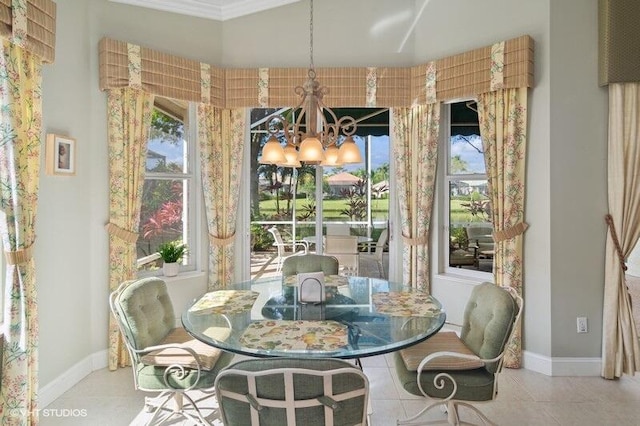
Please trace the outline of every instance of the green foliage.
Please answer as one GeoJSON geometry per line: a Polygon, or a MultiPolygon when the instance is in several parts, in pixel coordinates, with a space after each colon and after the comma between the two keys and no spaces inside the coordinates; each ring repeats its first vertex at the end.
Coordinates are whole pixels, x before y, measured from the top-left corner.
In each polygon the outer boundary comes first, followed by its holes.
{"type": "Polygon", "coordinates": [[[389,163],[383,163],[383,164],[379,166],[379,167],[372,171],[372,183],[377,183],[389,179],[389,172],[390,168],[389,163]]]}
{"type": "Polygon", "coordinates": [[[341,214],[348,217],[352,220],[361,221],[366,218],[367,210],[366,192],[367,188],[367,179],[365,178],[360,180],[350,189],[341,191],[341,196],[346,199],[346,208],[341,211],[341,214]]]}
{"type": "Polygon", "coordinates": [[[184,127],[182,122],[171,117],[156,108],[152,113],[152,123],[150,131],[150,138],[155,139],[156,138],[166,140],[174,144],[184,139],[184,127]]]}
{"type": "Polygon", "coordinates": [[[462,159],[460,155],[451,156],[450,173],[455,174],[466,172],[468,172],[468,165],[466,161],[462,159]]]}
{"type": "Polygon", "coordinates": [[[254,251],[264,251],[272,246],[273,240],[270,234],[267,230],[269,226],[256,224],[251,224],[251,241],[252,247],[254,251]]]}
{"type": "Polygon", "coordinates": [[[460,226],[461,227],[450,227],[450,237],[451,243],[456,244],[458,248],[462,248],[466,249],[468,246],[468,237],[466,231],[464,227],[460,226]]]}
{"type": "Polygon", "coordinates": [[[468,203],[461,203],[460,205],[468,210],[474,218],[478,217],[485,221],[491,221],[490,200],[474,199],[472,198],[468,203]]]}
{"type": "Polygon", "coordinates": [[[302,207],[297,210],[299,213],[297,217],[298,220],[302,221],[315,218],[316,210],[315,200],[312,200],[302,205],[302,207]]]}
{"type": "Polygon", "coordinates": [[[183,257],[187,254],[187,245],[178,240],[172,241],[161,244],[158,248],[158,252],[165,263],[172,263],[181,261],[183,257]]]}

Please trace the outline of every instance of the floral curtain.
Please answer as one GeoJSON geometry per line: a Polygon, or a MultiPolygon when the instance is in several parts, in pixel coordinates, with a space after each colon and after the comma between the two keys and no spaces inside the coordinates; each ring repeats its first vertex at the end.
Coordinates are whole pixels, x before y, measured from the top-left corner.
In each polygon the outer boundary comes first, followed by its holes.
{"type": "Polygon", "coordinates": [[[198,136],[200,148],[203,187],[210,243],[209,248],[209,269],[208,286],[210,290],[223,288],[235,279],[233,266],[235,249],[234,244],[244,142],[245,122],[245,109],[220,109],[206,103],[200,103],[198,107],[198,136]]]}
{"type": "Polygon", "coordinates": [[[393,134],[392,146],[397,176],[403,246],[403,282],[430,292],[429,267],[429,229],[434,197],[437,160],[440,104],[434,103],[426,105],[418,105],[408,108],[396,108],[392,110],[393,134]]]}
{"type": "MultiPolygon", "coordinates": [[[[527,127],[527,87],[499,90],[478,95],[478,114],[488,180],[488,189],[490,198],[495,241],[494,270],[495,281],[497,285],[513,287],[522,296],[522,286],[523,268],[522,235],[528,226],[524,221],[525,175],[527,127]]],[[[505,358],[505,366],[518,369],[521,364],[521,327],[519,323],[514,337],[507,347],[505,358]]]]}
{"type": "Polygon", "coordinates": [[[609,214],[606,216],[609,227],[606,243],[604,303],[603,312],[603,354],[602,377],[611,379],[640,371],[640,348],[630,300],[625,280],[625,260],[636,245],[640,236],[640,188],[638,184],[640,164],[640,83],[618,83],[609,85],[608,185],[609,214]]]}
{"type": "Polygon", "coordinates": [[[38,424],[37,398],[38,378],[38,321],[36,298],[35,265],[32,255],[35,239],[35,225],[38,195],[41,145],[40,140],[42,123],[41,78],[42,61],[39,57],[3,39],[0,57],[0,96],[2,124],[0,128],[0,208],[4,213],[0,219],[0,230],[7,263],[5,279],[3,315],[4,319],[4,341],[2,357],[2,377],[0,389],[0,424],[21,425],[38,424]]]}
{"type": "MultiPolygon", "coordinates": [[[[108,96],[108,133],[109,155],[109,222],[106,227],[109,233],[109,291],[115,291],[122,282],[135,278],[137,272],[136,265],[137,256],[136,245],[138,234],[142,193],[144,182],[147,141],[150,127],[154,96],[134,88],[110,89],[108,96]]],[[[111,314],[109,322],[109,343],[108,362],[110,371],[126,365],[129,361],[121,335],[114,317],[111,314]]]]}

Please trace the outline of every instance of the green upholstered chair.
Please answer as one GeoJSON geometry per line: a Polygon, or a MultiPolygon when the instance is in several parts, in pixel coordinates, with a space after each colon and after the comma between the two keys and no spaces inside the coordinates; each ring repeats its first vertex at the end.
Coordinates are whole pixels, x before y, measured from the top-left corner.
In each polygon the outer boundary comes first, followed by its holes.
{"type": "Polygon", "coordinates": [[[334,256],[311,254],[298,255],[300,256],[289,257],[285,259],[282,268],[282,273],[284,277],[301,273],[316,272],[322,272],[326,275],[337,275],[339,270],[339,262],[334,256]]]}
{"type": "Polygon", "coordinates": [[[464,401],[492,401],[497,395],[498,375],[502,368],[504,352],[522,312],[523,305],[522,298],[511,288],[501,287],[491,283],[482,283],[474,288],[465,309],[460,337],[453,331],[439,333],[419,344],[403,350],[395,354],[396,373],[404,389],[415,395],[424,396],[427,400],[427,406],[414,416],[403,420],[398,420],[398,424],[471,424],[459,421],[458,406],[468,407],[476,413],[483,424],[493,424],[477,408],[464,401]],[[431,409],[442,405],[447,413],[447,420],[422,422],[416,422],[418,418],[431,409]]]}
{"type": "Polygon", "coordinates": [[[153,277],[126,282],[110,295],[109,302],[111,311],[116,319],[131,360],[135,388],[143,391],[156,392],[157,396],[145,400],[145,410],[154,413],[147,425],[159,419],[161,413],[168,417],[179,414],[199,424],[210,424],[203,416],[193,400],[186,392],[195,389],[208,390],[213,393],[214,382],[219,370],[229,364],[233,355],[216,349],[194,339],[183,328],[174,326],[176,319],[173,307],[164,280],[153,277]]]}
{"type": "Polygon", "coordinates": [[[361,370],[344,360],[332,359],[305,359],[269,358],[244,360],[233,364],[219,373],[215,386],[222,421],[225,426],[350,426],[367,424],[367,410],[369,387],[368,380],[361,370]]]}

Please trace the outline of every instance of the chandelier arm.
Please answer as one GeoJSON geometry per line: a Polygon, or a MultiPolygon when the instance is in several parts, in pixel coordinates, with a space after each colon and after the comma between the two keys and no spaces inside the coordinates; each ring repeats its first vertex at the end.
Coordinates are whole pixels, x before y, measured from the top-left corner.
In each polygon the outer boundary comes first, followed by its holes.
{"type": "Polygon", "coordinates": [[[352,136],[356,133],[358,121],[350,116],[337,117],[334,111],[326,106],[323,101],[323,96],[329,93],[329,88],[321,85],[316,80],[316,73],[313,60],[313,0],[310,0],[309,43],[310,66],[308,70],[308,78],[304,85],[294,87],[294,92],[299,96],[300,100],[297,106],[291,109],[295,118],[292,123],[282,115],[275,116],[268,120],[267,128],[272,138],[269,155],[265,161],[288,167],[300,167],[300,160],[312,164],[321,164],[331,166],[336,166],[345,163],[353,164],[363,162],[352,136]],[[276,156],[270,155],[273,150],[278,151],[278,143],[284,137],[286,141],[286,164],[279,164],[276,156]],[[341,136],[345,136],[336,159],[337,145],[341,136]],[[325,160],[325,151],[331,151],[333,158],[325,160]],[[298,157],[294,154],[297,149],[298,157]]]}

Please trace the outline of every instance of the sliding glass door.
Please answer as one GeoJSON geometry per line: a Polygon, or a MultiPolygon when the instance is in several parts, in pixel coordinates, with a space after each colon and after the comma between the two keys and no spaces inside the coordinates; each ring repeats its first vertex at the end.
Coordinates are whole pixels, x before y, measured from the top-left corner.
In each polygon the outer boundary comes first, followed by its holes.
{"type": "MultiPolygon", "coordinates": [[[[251,279],[259,278],[277,274],[277,264],[279,255],[269,228],[277,227],[285,242],[302,241],[306,246],[297,246],[298,250],[306,249],[311,252],[321,252],[322,235],[332,231],[337,224],[344,233],[369,237],[374,242],[389,222],[389,167],[390,161],[389,114],[387,109],[333,109],[336,114],[353,116],[358,122],[358,131],[355,140],[365,161],[361,164],[333,168],[304,164],[297,168],[291,168],[260,164],[261,151],[269,136],[266,126],[271,116],[293,113],[290,109],[251,109],[250,151],[247,171],[250,239],[249,243],[251,279]]],[[[361,250],[369,250],[371,246],[363,245],[361,250]]]]}

